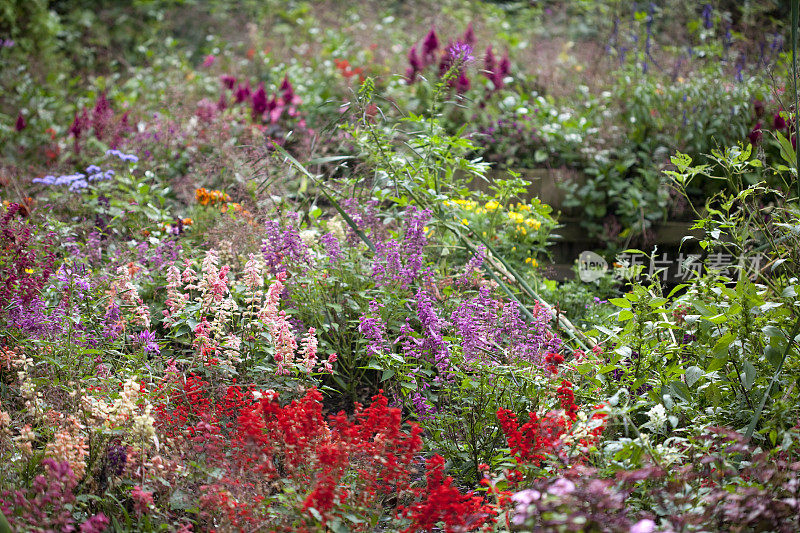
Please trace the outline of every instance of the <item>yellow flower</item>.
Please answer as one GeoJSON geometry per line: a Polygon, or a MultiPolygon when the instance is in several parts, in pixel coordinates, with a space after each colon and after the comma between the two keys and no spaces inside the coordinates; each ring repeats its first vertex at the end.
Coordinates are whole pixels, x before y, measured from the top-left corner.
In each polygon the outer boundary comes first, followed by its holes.
{"type": "Polygon", "coordinates": [[[541,226],[541,222],[535,219],[529,218],[524,221],[528,225],[526,226],[533,228],[534,230],[538,230],[541,226]]]}
{"type": "Polygon", "coordinates": [[[525,260],[526,265],[527,264],[529,264],[533,267],[537,267],[538,265],[538,263],[535,258],[529,257],[525,260]]]}
{"type": "Polygon", "coordinates": [[[491,200],[485,204],[485,208],[488,210],[494,210],[499,208],[501,204],[493,200],[491,200]]]}
{"type": "Polygon", "coordinates": [[[465,218],[464,217],[461,221],[463,225],[467,226],[468,224],[469,226],[469,221],[465,218]]]}
{"type": "Polygon", "coordinates": [[[524,216],[522,214],[511,211],[508,214],[510,220],[516,223],[520,223],[524,220],[524,216]]]}
{"type": "Polygon", "coordinates": [[[516,246],[512,247],[512,252],[516,251],[516,247],[514,247],[516,246]]]}
{"type": "Polygon", "coordinates": [[[25,271],[27,274],[33,274],[34,272],[34,270],[29,268],[26,268],[25,271]]]}

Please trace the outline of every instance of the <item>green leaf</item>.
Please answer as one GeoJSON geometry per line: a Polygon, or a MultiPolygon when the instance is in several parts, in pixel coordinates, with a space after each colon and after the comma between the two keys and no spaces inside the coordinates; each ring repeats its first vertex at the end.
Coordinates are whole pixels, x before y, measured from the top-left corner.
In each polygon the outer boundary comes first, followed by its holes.
{"type": "Polygon", "coordinates": [[[767,344],[765,347],[764,352],[765,359],[776,369],[779,365],[782,358],[782,354],[781,350],[777,347],[771,344],[767,344]]]}
{"type": "Polygon", "coordinates": [[[712,355],[716,357],[726,354],[731,343],[736,339],[736,334],[729,332],[724,335],[717,341],[712,349],[712,355]]]}
{"type": "Polygon", "coordinates": [[[750,361],[745,361],[743,365],[743,383],[745,390],[750,390],[754,384],[757,372],[755,368],[750,361]]]}
{"type": "Polygon", "coordinates": [[[631,302],[628,300],[624,298],[612,298],[607,301],[612,304],[618,307],[627,309],[631,308],[631,302]]]}
{"type": "Polygon", "coordinates": [[[723,357],[714,358],[709,365],[705,371],[709,373],[714,372],[724,367],[728,360],[728,356],[726,351],[723,357]]]}
{"type": "Polygon", "coordinates": [[[382,374],[381,379],[381,381],[385,381],[389,379],[395,375],[395,370],[391,369],[385,369],[382,374]]]}
{"type": "Polygon", "coordinates": [[[784,333],[777,327],[772,325],[768,325],[763,328],[764,334],[771,338],[769,339],[775,338],[784,339],[784,333]]]}
{"type": "Polygon", "coordinates": [[[0,513],[0,533],[12,533],[11,529],[10,524],[2,512],[1,510],[0,513]]]}
{"type": "Polygon", "coordinates": [[[676,380],[670,383],[670,387],[674,393],[676,395],[682,399],[687,402],[691,402],[691,392],[685,383],[676,380]]]}
{"type": "Polygon", "coordinates": [[[622,322],[625,321],[632,319],[634,315],[633,314],[630,310],[623,310],[619,312],[618,321],[622,322]]]}
{"type": "Polygon", "coordinates": [[[686,370],[685,374],[686,384],[691,387],[704,375],[704,371],[700,368],[696,366],[691,366],[686,370]]]}
{"type": "Polygon", "coordinates": [[[780,148],[780,156],[788,165],[792,169],[796,168],[796,159],[797,155],[790,141],[780,132],[775,132],[777,136],[779,142],[780,148]]]}

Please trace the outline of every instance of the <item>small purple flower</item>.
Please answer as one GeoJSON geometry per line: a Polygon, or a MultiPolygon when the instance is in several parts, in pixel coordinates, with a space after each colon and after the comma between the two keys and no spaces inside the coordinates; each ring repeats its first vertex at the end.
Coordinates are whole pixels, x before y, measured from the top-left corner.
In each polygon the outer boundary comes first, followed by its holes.
{"type": "Polygon", "coordinates": [[[145,329],[137,335],[130,335],[132,341],[140,343],[145,354],[150,353],[156,355],[160,355],[160,349],[156,341],[155,333],[145,329]]]}
{"type": "Polygon", "coordinates": [[[341,248],[339,241],[331,232],[321,235],[320,240],[325,247],[329,260],[329,265],[331,266],[335,265],[338,260],[342,255],[341,248]]]}
{"type": "Polygon", "coordinates": [[[475,45],[476,39],[472,22],[470,22],[467,27],[461,39],[462,42],[472,47],[475,45]]]}
{"type": "Polygon", "coordinates": [[[705,4],[702,12],[703,24],[704,28],[709,29],[713,28],[713,23],[712,19],[713,9],[710,4],[705,4]]]}
{"type": "Polygon", "coordinates": [[[112,155],[117,157],[123,161],[134,162],[138,162],[138,157],[132,154],[126,154],[116,149],[107,150],[106,155],[112,155]]]}
{"type": "Polygon", "coordinates": [[[127,447],[120,445],[110,446],[107,454],[107,458],[109,469],[113,475],[118,476],[122,474],[127,462],[127,447]]]}
{"type": "Polygon", "coordinates": [[[473,61],[474,59],[472,46],[468,44],[460,42],[457,42],[449,46],[447,52],[450,57],[452,62],[460,66],[473,61]]]}
{"type": "Polygon", "coordinates": [[[412,404],[418,420],[422,421],[427,420],[431,420],[435,418],[436,410],[420,392],[416,392],[412,398],[412,404]]]}
{"type": "Polygon", "coordinates": [[[421,71],[423,67],[421,60],[419,58],[417,51],[416,46],[412,46],[408,54],[409,67],[406,72],[407,83],[411,84],[415,81],[417,76],[421,71]]]}

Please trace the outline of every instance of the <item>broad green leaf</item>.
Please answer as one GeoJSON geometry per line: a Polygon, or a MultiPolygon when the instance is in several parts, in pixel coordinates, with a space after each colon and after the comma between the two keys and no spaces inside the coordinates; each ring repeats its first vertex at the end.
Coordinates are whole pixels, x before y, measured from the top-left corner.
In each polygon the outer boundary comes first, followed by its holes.
{"type": "Polygon", "coordinates": [[[687,402],[691,402],[691,392],[685,383],[676,380],[670,383],[670,387],[674,393],[676,395],[682,399],[687,402]]]}
{"type": "Polygon", "coordinates": [[[767,344],[765,347],[764,352],[765,359],[775,368],[779,367],[782,357],[782,351],[777,347],[771,344],[767,344]]]}
{"type": "Polygon", "coordinates": [[[704,375],[704,371],[700,368],[696,366],[691,366],[686,370],[685,374],[686,384],[691,387],[704,375]]]}
{"type": "Polygon", "coordinates": [[[712,349],[712,356],[719,357],[726,353],[730,345],[736,338],[735,334],[729,332],[724,335],[717,341],[712,349]]]}
{"type": "Polygon", "coordinates": [[[754,366],[750,361],[745,361],[743,365],[743,383],[745,390],[750,390],[755,382],[757,372],[754,366]]]}
{"type": "Polygon", "coordinates": [[[631,303],[628,299],[622,298],[612,298],[607,301],[612,304],[618,307],[627,309],[631,308],[631,303]]]}
{"type": "Polygon", "coordinates": [[[714,372],[724,367],[727,362],[728,358],[727,351],[723,356],[713,359],[705,371],[709,373],[714,372]]]}

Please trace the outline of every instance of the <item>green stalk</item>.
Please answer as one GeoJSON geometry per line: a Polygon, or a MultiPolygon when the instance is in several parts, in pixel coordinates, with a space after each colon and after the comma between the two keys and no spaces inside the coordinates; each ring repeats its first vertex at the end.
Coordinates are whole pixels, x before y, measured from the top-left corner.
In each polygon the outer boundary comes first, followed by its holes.
{"type": "Polygon", "coordinates": [[[345,211],[329,192],[328,188],[319,180],[313,175],[299,162],[281,146],[274,142],[272,146],[282,154],[286,158],[289,163],[313,182],[318,185],[323,193],[337,211],[351,228],[368,247],[375,254],[376,248],[372,242],[345,211]]]}
{"type": "MultiPolygon", "coordinates": [[[[792,0],[791,11],[791,15],[792,25],[791,29],[792,49],[792,66],[793,78],[794,100],[794,128],[795,138],[798,137],[800,126],[800,115],[798,108],[797,66],[797,38],[798,16],[798,4],[800,0],[792,0]]],[[[800,199],[800,151],[796,147],[795,152],[795,164],[798,196],[800,199]]]]}

